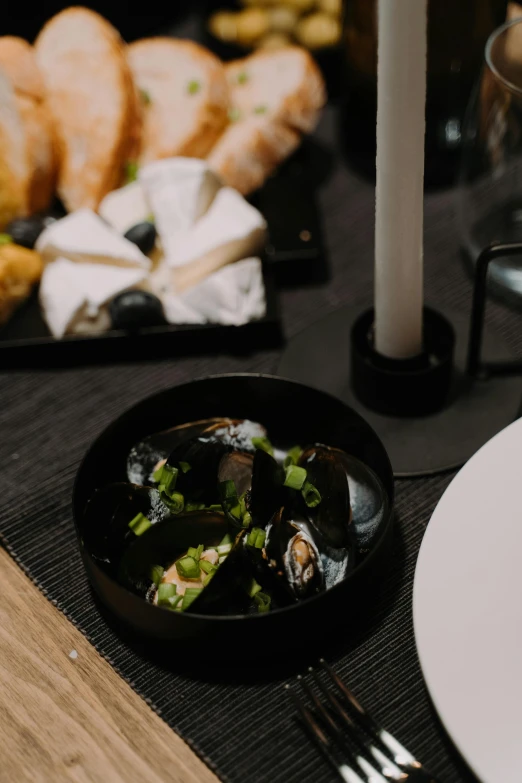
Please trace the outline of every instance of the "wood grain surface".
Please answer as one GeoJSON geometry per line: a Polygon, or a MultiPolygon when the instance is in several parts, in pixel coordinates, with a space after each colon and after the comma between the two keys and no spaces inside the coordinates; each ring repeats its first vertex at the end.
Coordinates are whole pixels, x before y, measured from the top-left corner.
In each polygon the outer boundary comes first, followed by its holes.
{"type": "Polygon", "coordinates": [[[190,749],[119,676],[79,632],[39,591],[0,546],[0,783],[59,783],[64,780],[79,783],[197,783],[216,783],[217,779],[190,749]]]}

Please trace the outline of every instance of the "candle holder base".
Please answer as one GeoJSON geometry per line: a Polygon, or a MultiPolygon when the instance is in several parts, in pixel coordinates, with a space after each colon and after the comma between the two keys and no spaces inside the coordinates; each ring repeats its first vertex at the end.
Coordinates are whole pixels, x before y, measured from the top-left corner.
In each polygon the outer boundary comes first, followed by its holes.
{"type": "MultiPolygon", "coordinates": [[[[375,430],[386,447],[396,476],[401,477],[428,475],[460,467],[484,444],[519,415],[522,398],[521,377],[493,375],[485,379],[473,377],[466,372],[469,328],[469,320],[460,313],[442,311],[455,333],[455,347],[451,382],[445,405],[438,411],[407,416],[375,411],[357,396],[351,382],[351,363],[363,361],[364,357],[352,355],[352,330],[356,324],[367,334],[367,330],[359,310],[349,307],[334,312],[304,330],[289,341],[278,368],[278,374],[312,385],[340,398],[362,415],[375,430]]],[[[488,326],[484,328],[482,351],[485,359],[508,362],[514,358],[500,336],[488,326]]]]}
{"type": "Polygon", "coordinates": [[[423,353],[410,359],[391,359],[380,354],[374,349],[374,309],[368,310],[355,321],[351,334],[351,379],[354,392],[364,406],[382,414],[408,417],[425,416],[442,409],[447,401],[452,376],[455,335],[452,325],[438,312],[425,307],[423,319],[423,353]]]}

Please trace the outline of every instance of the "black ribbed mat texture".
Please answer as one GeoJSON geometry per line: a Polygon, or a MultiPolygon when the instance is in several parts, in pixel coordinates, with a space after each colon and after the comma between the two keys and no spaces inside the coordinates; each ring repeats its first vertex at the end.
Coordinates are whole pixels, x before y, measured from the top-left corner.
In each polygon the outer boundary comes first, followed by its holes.
{"type": "MultiPolygon", "coordinates": [[[[0,501],[0,535],[13,556],[53,603],[68,616],[131,685],[198,752],[223,780],[253,783],[317,783],[335,780],[333,773],[299,729],[282,686],[297,674],[271,661],[248,672],[248,640],[244,649],[245,667],[235,675],[205,664],[197,676],[178,669],[174,649],[170,665],[155,663],[120,639],[96,606],[85,575],[77,546],[71,512],[71,496],[74,477],[86,448],[111,420],[143,397],[176,384],[209,374],[236,371],[274,372],[279,357],[275,352],[239,357],[229,356],[224,345],[222,355],[160,362],[63,370],[0,373],[0,462],[2,466],[0,501]]],[[[329,658],[367,707],[445,783],[474,780],[458,757],[430,705],[417,660],[412,623],[412,588],[417,554],[429,518],[453,475],[446,474],[426,479],[397,481],[397,521],[393,559],[372,616],[361,626],[344,630],[346,638],[329,658]]],[[[374,187],[349,172],[337,154],[333,172],[319,194],[333,279],[326,285],[281,292],[281,309],[287,337],[341,305],[369,306],[372,295],[374,187]]],[[[459,257],[453,193],[442,192],[426,196],[425,240],[426,289],[429,302],[468,312],[471,286],[459,257]]],[[[515,352],[522,354],[521,314],[495,303],[489,306],[488,318],[515,352]]],[[[317,138],[333,150],[337,131],[335,109],[326,111],[317,138]]],[[[332,360],[339,361],[333,345],[332,360]]],[[[332,637],[342,629],[332,629],[332,637]]]]}

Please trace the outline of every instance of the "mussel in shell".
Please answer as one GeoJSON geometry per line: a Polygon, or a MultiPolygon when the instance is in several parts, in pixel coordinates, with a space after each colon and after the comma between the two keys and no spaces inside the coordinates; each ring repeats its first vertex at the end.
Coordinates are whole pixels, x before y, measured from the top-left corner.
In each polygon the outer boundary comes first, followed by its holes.
{"type": "Polygon", "coordinates": [[[315,542],[305,523],[285,516],[285,509],[280,509],[274,516],[267,529],[265,546],[263,554],[268,566],[279,582],[296,599],[306,598],[324,589],[324,574],[320,554],[315,542]]]}
{"type": "Polygon", "coordinates": [[[334,548],[350,547],[350,524],[352,520],[352,513],[347,466],[345,460],[347,456],[344,451],[319,444],[304,449],[299,459],[298,464],[306,469],[308,479],[317,489],[321,497],[321,501],[317,506],[306,508],[307,516],[327,545],[334,548]]]}

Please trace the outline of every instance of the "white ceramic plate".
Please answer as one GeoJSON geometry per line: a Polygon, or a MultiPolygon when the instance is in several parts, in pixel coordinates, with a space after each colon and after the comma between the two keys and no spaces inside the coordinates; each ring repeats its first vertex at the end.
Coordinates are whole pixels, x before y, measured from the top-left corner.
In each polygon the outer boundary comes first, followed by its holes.
{"type": "Polygon", "coordinates": [[[522,783],[522,420],[518,420],[486,444],[465,466],[450,485],[435,510],[422,543],[415,574],[413,608],[415,634],[420,661],[429,691],[442,722],[465,759],[483,783],[522,783]]]}

